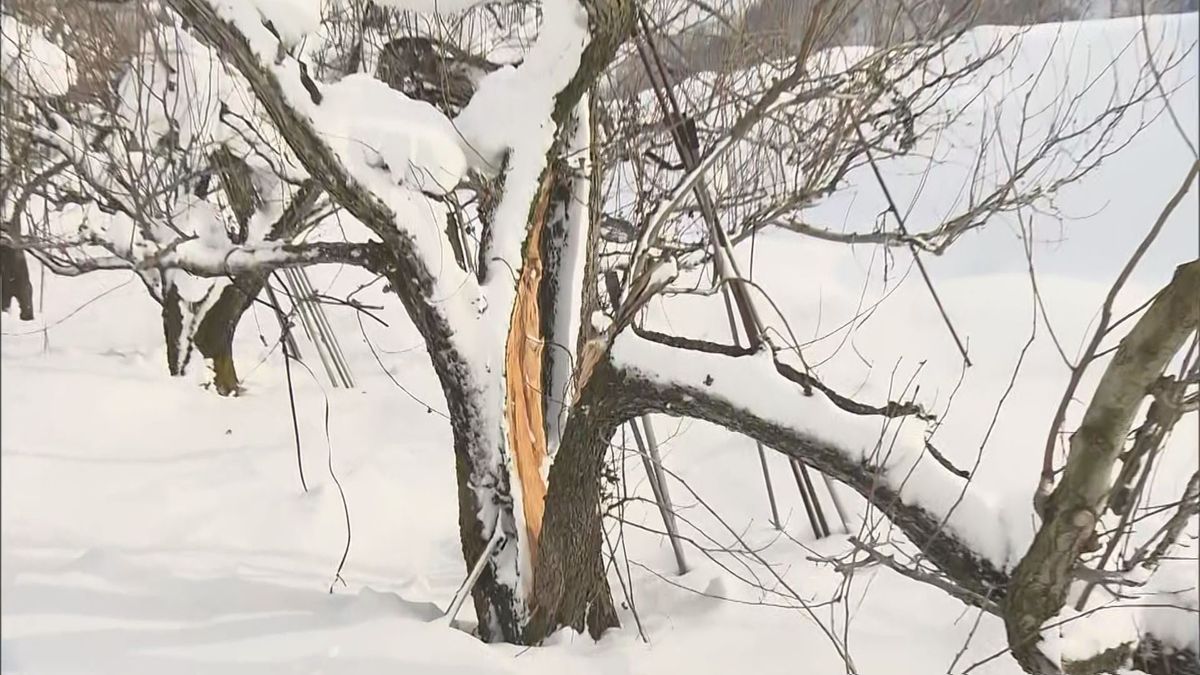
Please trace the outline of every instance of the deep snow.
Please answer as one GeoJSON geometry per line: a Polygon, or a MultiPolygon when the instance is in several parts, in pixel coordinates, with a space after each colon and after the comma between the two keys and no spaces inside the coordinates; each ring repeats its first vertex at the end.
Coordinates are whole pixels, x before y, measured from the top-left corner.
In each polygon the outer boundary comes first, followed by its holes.
{"type": "MultiPolygon", "coordinates": [[[[406,394],[381,371],[354,315],[343,308],[328,309],[360,386],[354,391],[332,390],[311,359],[314,375],[294,368],[308,494],[300,492],[283,369],[273,317],[259,307],[243,321],[238,344],[246,395],[224,400],[198,386],[202,375],[178,381],[166,377],[157,307],[129,274],[105,272],[78,279],[36,278],[45,303],[45,324],[3,319],[0,524],[3,532],[0,671],[7,673],[729,673],[845,672],[827,638],[792,599],[751,589],[692,549],[690,574],[675,578],[670,547],[659,535],[626,527],[634,597],[648,643],[641,642],[629,609],[622,612],[624,627],[599,641],[563,632],[536,650],[486,645],[437,621],[466,573],[458,546],[452,453],[439,390],[416,335],[394,300],[373,288],[359,295],[390,327],[363,318],[366,335],[406,394]],[[341,501],[328,473],[331,465],[346,492],[354,538],[340,583],[333,578],[347,536],[341,501]]],[[[1068,374],[1042,325],[989,437],[987,429],[1030,330],[1031,294],[1013,218],[1005,218],[957,243],[945,258],[928,261],[940,292],[977,365],[968,371],[935,442],[959,465],[976,466],[971,495],[995,508],[1013,542],[1032,535],[1029,507],[1047,426],[1068,374]]],[[[1127,150],[1061,196],[1059,206],[1080,220],[1043,223],[1047,240],[1037,245],[1038,280],[1056,333],[1069,354],[1078,349],[1114,274],[1182,177],[1191,158],[1169,119],[1160,116],[1127,150]]],[[[813,542],[785,461],[769,457],[790,540],[769,526],[761,473],[752,443],[704,424],[656,418],[666,465],[768,559],[805,600],[820,605],[842,578],[808,556],[845,552],[844,536],[813,542]]],[[[959,672],[1004,648],[1003,626],[937,591],[877,568],[856,574],[847,601],[813,610],[846,634],[858,672],[885,675],[959,672]]],[[[818,372],[843,392],[876,401],[886,395],[893,368],[898,389],[919,366],[922,398],[941,411],[961,371],[952,344],[915,273],[846,339],[844,332],[805,353],[812,363],[845,346],[818,372]]],[[[825,334],[852,316],[869,275],[865,307],[879,297],[880,253],[772,232],[754,242],[754,271],[802,338],[825,334]]],[[[1122,296],[1121,307],[1135,307],[1197,251],[1195,187],[1122,296]]],[[[1111,54],[1136,36],[1136,19],[1062,27],[1073,39],[1054,40],[1054,29],[1040,28],[1024,43],[1033,62],[1051,45],[1111,54]]],[[[1175,499],[1197,464],[1195,417],[1180,424],[1156,476],[1155,503],[1175,499]]],[[[652,306],[653,322],[684,334],[721,338],[724,325],[703,301],[671,299],[652,306]]],[[[879,210],[866,187],[820,206],[830,222],[872,217],[879,210]]],[[[1189,81],[1171,100],[1184,124],[1198,119],[1195,53],[1176,75],[1189,81]]],[[[672,491],[686,517],[723,544],[732,539],[677,482],[672,491]]],[[[1195,14],[1153,21],[1157,36],[1192,46],[1198,33],[1195,14]]],[[[316,286],[344,292],[369,279],[357,270],[314,269],[316,286]]],[[[996,675],[1020,671],[1003,655],[971,672],[996,675]]],[[[660,530],[657,512],[635,504],[627,519],[660,530]]],[[[639,461],[629,460],[629,488],[649,496],[639,461]]],[[[1191,575],[1194,608],[1195,550],[1168,574],[1191,575]]],[[[890,284],[908,267],[908,255],[896,253],[890,284]]],[[[913,166],[895,163],[889,175],[910,176],[913,166]]]]}

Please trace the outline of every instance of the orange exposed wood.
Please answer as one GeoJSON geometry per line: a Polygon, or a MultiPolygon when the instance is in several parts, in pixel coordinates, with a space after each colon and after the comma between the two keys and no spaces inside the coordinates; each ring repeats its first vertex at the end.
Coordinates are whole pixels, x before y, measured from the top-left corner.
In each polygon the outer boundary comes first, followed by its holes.
{"type": "Polygon", "coordinates": [[[509,445],[521,484],[523,507],[531,557],[536,555],[543,519],[546,484],[541,475],[541,467],[547,453],[542,392],[542,361],[544,342],[541,332],[538,291],[543,272],[543,263],[540,256],[540,240],[544,229],[552,172],[547,172],[533,214],[533,220],[527,241],[524,260],[506,346],[506,416],[509,434],[509,445]]]}

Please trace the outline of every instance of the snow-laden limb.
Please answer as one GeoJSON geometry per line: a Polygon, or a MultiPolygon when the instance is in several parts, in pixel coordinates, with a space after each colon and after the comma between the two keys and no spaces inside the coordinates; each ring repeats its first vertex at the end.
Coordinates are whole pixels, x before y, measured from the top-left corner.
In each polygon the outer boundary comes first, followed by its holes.
{"type": "MultiPolygon", "coordinates": [[[[754,351],[628,330],[614,338],[608,362],[597,368],[604,387],[622,390],[618,421],[649,412],[702,419],[753,438],[790,457],[799,459],[856,490],[895,525],[957,589],[953,596],[1005,618],[1016,583],[1011,569],[1023,552],[1011,537],[998,509],[925,454],[925,423],[896,404],[872,409],[815,386],[802,375],[777,360],[769,350],[754,351]]],[[[1149,673],[1198,673],[1194,611],[1197,601],[1194,579],[1168,574],[1131,581],[1141,586],[1138,599],[1125,604],[1102,601],[1080,613],[1054,605],[1059,614],[1043,622],[1041,636],[1049,670],[1031,672],[1086,674],[1128,662],[1149,673]]]]}
{"type": "Polygon", "coordinates": [[[770,350],[736,354],[736,350],[704,351],[702,343],[691,343],[688,351],[625,331],[614,340],[610,360],[646,411],[703,419],[750,436],[837,479],[860,493],[885,513],[934,564],[954,582],[981,599],[1001,597],[1007,578],[1005,569],[1013,551],[998,511],[983,497],[965,489],[962,481],[925,454],[926,424],[917,418],[852,413],[836,402],[835,396],[813,388],[809,395],[802,384],[784,375],[788,367],[777,364],[770,350]]]}
{"type": "Polygon", "coordinates": [[[146,242],[131,248],[118,248],[110,240],[85,234],[83,239],[59,242],[49,242],[17,238],[7,233],[0,234],[0,241],[16,248],[27,250],[58,274],[64,276],[75,276],[98,270],[122,270],[141,271],[154,270],[186,272],[195,276],[218,278],[243,274],[263,274],[275,269],[328,263],[354,265],[379,274],[387,274],[393,265],[387,249],[377,242],[330,242],[292,243],[273,241],[243,246],[217,243],[199,238],[182,240],[160,248],[146,242]],[[110,255],[89,255],[89,249],[107,251],[110,255]]]}
{"type": "Polygon", "coordinates": [[[309,175],[318,180],[335,201],[381,238],[396,255],[395,281],[406,306],[431,315],[417,324],[437,328],[441,341],[449,341],[451,335],[473,333],[471,325],[445,326],[447,320],[472,323],[479,294],[472,278],[447,260],[439,215],[444,215],[444,207],[418,190],[444,192],[464,165],[456,143],[447,142],[454,132],[446,118],[426,104],[416,102],[382,85],[351,80],[320,89],[300,62],[288,56],[255,4],[224,0],[169,0],[168,4],[192,25],[201,38],[215,47],[245,79],[256,98],[309,175]],[[350,112],[360,113],[368,109],[374,112],[368,123],[351,119],[350,112]]]}
{"type": "Polygon", "coordinates": [[[543,5],[544,17],[538,38],[520,66],[500,69],[484,77],[472,99],[454,121],[475,166],[488,173],[504,173],[503,195],[492,218],[482,259],[484,283],[488,286],[489,303],[510,311],[522,262],[522,250],[526,237],[531,209],[540,191],[550,152],[567,111],[556,111],[560,94],[579,76],[582,57],[589,42],[588,14],[577,0],[549,0],[543,5]]]}

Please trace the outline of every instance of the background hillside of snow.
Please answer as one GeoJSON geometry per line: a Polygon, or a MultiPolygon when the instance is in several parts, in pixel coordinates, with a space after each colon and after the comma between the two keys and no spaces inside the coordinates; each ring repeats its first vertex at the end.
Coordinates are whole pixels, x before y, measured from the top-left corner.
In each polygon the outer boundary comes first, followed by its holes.
{"type": "MultiPolygon", "coordinates": [[[[736,672],[752,662],[759,673],[844,672],[830,644],[806,616],[786,598],[759,593],[691,551],[695,572],[675,578],[669,545],[654,534],[627,528],[635,599],[650,644],[642,644],[627,609],[623,628],[599,642],[562,632],[540,650],[488,645],[434,622],[465,574],[457,537],[452,453],[440,393],[416,335],[394,300],[374,288],[358,297],[381,306],[388,329],[365,320],[365,331],[389,371],[425,405],[405,395],[380,371],[353,314],[333,307],[329,311],[360,385],[357,391],[332,391],[323,378],[295,369],[308,494],[299,491],[284,375],[272,316],[258,308],[243,321],[238,347],[248,394],[231,401],[165,376],[158,308],[128,275],[103,273],[73,280],[46,277],[44,326],[3,319],[0,521],[3,539],[0,671],[7,673],[589,673],[736,672]],[[327,470],[330,451],[352,515],[353,543],[341,583],[328,592],[346,538],[341,504],[327,470]]],[[[1046,427],[1067,373],[1042,327],[984,450],[978,450],[1032,324],[1028,276],[1013,222],[1000,221],[929,262],[940,291],[975,361],[935,442],[961,466],[980,461],[973,488],[999,506],[1015,538],[1029,532],[1029,501],[1046,427]]],[[[1037,225],[1046,239],[1034,254],[1053,327],[1069,354],[1081,343],[1112,277],[1181,178],[1192,158],[1168,119],[1161,117],[1122,154],[1061,197],[1059,207],[1081,219],[1037,225]]],[[[844,537],[813,542],[783,458],[769,458],[794,543],[771,530],[754,444],[699,423],[661,419],[656,428],[667,441],[665,463],[753,544],[808,601],[827,601],[841,578],[807,557],[845,551],[844,537]]],[[[875,569],[856,576],[849,604],[818,607],[818,615],[841,628],[849,620],[849,646],[861,673],[928,675],[948,671],[977,616],[938,591],[875,569]]],[[[958,359],[921,283],[911,274],[819,371],[843,392],[882,398],[894,366],[899,387],[920,364],[921,396],[942,405],[959,375],[958,359]]],[[[880,295],[880,254],[772,232],[754,242],[755,278],[767,288],[801,339],[828,332],[853,314],[865,283],[867,304],[880,295]]],[[[1135,307],[1198,250],[1194,187],[1124,294],[1121,307],[1135,307]]],[[[1022,54],[1035,63],[1048,49],[1087,48],[1091,64],[1100,63],[1136,37],[1138,20],[1065,25],[1071,41],[1044,27],[1025,38],[1022,54]]],[[[1173,500],[1196,465],[1197,428],[1181,423],[1158,474],[1156,501],[1173,500]]],[[[681,333],[722,338],[723,323],[703,304],[670,299],[653,307],[654,320],[681,333]]],[[[830,222],[872,221],[879,208],[867,188],[820,206],[830,222]]],[[[984,617],[954,673],[1004,648],[1002,625],[984,617]]],[[[1171,99],[1180,120],[1197,120],[1195,52],[1176,76],[1187,82],[1171,99]]],[[[1152,34],[1187,46],[1197,41],[1196,15],[1152,20],[1152,34]]],[[[345,292],[368,279],[356,270],[314,270],[317,286],[345,292]]],[[[724,543],[729,540],[681,486],[674,493],[687,516],[724,543]]],[[[972,672],[996,675],[1020,671],[1004,656],[972,672]]],[[[632,507],[626,517],[657,530],[657,513],[632,507]]],[[[629,462],[630,487],[648,495],[640,465],[629,462]]],[[[908,256],[898,253],[889,271],[892,284],[908,269],[908,256]]],[[[834,351],[827,340],[807,355],[811,363],[834,351]]],[[[895,163],[888,174],[899,182],[911,167],[895,163]]],[[[995,105],[1013,105],[1003,91],[995,91],[995,105]]],[[[954,175],[930,183],[958,187],[954,175]]]]}

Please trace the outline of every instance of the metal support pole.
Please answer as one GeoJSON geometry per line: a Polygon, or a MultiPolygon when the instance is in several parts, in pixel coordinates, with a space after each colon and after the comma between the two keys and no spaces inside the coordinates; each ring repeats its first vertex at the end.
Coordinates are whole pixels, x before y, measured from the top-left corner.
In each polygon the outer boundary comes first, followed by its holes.
{"type": "Polygon", "coordinates": [[[678,532],[674,511],[662,467],[656,439],[648,415],[643,415],[640,421],[646,432],[644,441],[636,420],[631,420],[629,424],[644,464],[655,500],[658,507],[674,553],[680,574],[686,574],[689,570],[678,532]]]}
{"type": "Polygon", "coordinates": [[[845,511],[840,499],[837,494],[832,480],[826,475],[822,473],[821,475],[829,493],[832,502],[842,524],[844,534],[850,534],[849,522],[845,511]]]}
{"type": "Polygon", "coordinates": [[[303,269],[296,269],[294,272],[301,291],[311,304],[312,313],[316,321],[316,328],[321,339],[325,342],[335,368],[339,372],[344,388],[354,388],[354,380],[339,344],[336,335],[325,313],[316,298],[316,293],[308,276],[303,269]]]}
{"type": "MultiPolygon", "coordinates": [[[[645,430],[645,439],[635,419],[628,422],[648,476],[653,494],[674,552],[680,574],[687,574],[688,568],[681,541],[678,535],[676,521],[658,450],[658,445],[649,416],[644,414],[641,418],[641,423],[645,430]]],[[[620,285],[615,272],[609,272],[605,277],[606,287],[615,313],[620,301],[620,285]]]]}
{"type": "Polygon", "coordinates": [[[820,524],[816,518],[810,496],[805,484],[801,473],[799,470],[799,463],[795,460],[788,462],[794,475],[812,530],[817,539],[824,537],[820,524]]]}
{"type": "Polygon", "coordinates": [[[759,443],[757,448],[763,472],[771,513],[772,523],[776,530],[782,530],[782,525],[780,520],[776,501],[768,466],[764,447],[759,443]]]}
{"type": "MultiPolygon", "coordinates": [[[[733,254],[732,246],[718,219],[714,202],[709,194],[706,181],[698,179],[693,189],[712,238],[715,277],[730,284],[722,287],[723,294],[732,291],[733,299],[751,347],[757,347],[764,341],[762,321],[749,295],[733,254]]],[[[649,23],[643,13],[639,12],[640,36],[634,42],[641,61],[650,79],[652,88],[685,169],[692,172],[699,165],[700,153],[697,137],[688,137],[684,118],[678,102],[671,91],[667,73],[652,37],[649,23]]],[[[819,504],[814,487],[803,464],[793,459],[793,469],[809,519],[818,538],[828,534],[828,528],[819,504]]],[[[780,527],[765,457],[762,462],[776,526],[780,527]]],[[[738,335],[729,296],[725,295],[727,313],[729,313],[733,340],[738,344],[738,335]]],[[[761,455],[763,451],[762,443],[757,443],[761,455]]]]}
{"type": "Polygon", "coordinates": [[[327,346],[318,334],[316,322],[311,313],[312,307],[295,276],[294,269],[284,269],[284,274],[292,296],[293,306],[300,317],[305,333],[316,349],[320,360],[333,386],[338,388],[341,383],[330,356],[327,352],[327,346]]]}
{"type": "Polygon", "coordinates": [[[799,460],[794,461],[803,479],[803,484],[807,489],[811,497],[816,518],[821,527],[822,534],[818,535],[819,538],[830,535],[830,530],[813,483],[809,474],[807,466],[799,460]]]}

